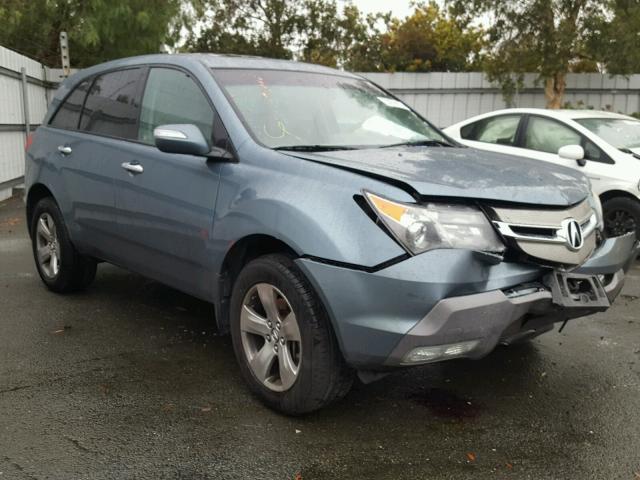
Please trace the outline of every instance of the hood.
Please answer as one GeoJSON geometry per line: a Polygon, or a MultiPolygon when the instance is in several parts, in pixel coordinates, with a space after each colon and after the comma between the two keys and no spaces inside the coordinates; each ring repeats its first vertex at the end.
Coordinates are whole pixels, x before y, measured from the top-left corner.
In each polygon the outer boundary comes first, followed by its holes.
{"type": "Polygon", "coordinates": [[[474,199],[563,207],[577,204],[588,196],[590,189],[587,178],[581,173],[572,169],[553,165],[546,162],[463,147],[427,147],[405,146],[405,147],[350,150],[315,153],[287,153],[290,155],[351,170],[372,176],[386,178],[396,183],[400,183],[422,196],[460,197],[474,199]]]}
{"type": "Polygon", "coordinates": [[[636,148],[632,148],[628,149],[631,150],[635,156],[636,156],[640,157],[640,147],[634,147],[636,148]]]}

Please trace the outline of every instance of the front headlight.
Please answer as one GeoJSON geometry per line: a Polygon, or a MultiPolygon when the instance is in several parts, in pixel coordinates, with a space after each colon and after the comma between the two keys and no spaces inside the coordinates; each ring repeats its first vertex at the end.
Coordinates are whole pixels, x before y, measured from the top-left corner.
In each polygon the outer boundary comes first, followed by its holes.
{"type": "Polygon", "coordinates": [[[414,255],[435,249],[449,249],[456,248],[498,253],[504,251],[505,247],[484,214],[478,208],[449,204],[431,203],[423,205],[395,202],[365,191],[365,196],[369,204],[384,224],[396,238],[410,253],[414,255]]]}

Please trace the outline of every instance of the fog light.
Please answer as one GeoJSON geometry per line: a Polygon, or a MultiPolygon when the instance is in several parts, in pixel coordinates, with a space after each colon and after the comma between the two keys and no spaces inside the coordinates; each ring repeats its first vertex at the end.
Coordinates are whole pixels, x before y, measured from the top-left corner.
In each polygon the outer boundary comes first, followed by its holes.
{"type": "Polygon", "coordinates": [[[410,351],[403,359],[403,364],[419,364],[430,363],[460,357],[468,353],[477,347],[481,340],[468,341],[451,344],[435,346],[428,346],[418,347],[410,351]]]}

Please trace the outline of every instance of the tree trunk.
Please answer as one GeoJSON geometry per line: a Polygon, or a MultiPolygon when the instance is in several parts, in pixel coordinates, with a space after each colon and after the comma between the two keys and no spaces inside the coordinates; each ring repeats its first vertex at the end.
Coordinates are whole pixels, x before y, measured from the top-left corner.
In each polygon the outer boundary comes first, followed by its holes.
{"type": "Polygon", "coordinates": [[[546,79],[545,84],[545,95],[547,102],[546,108],[551,109],[560,109],[563,105],[563,100],[566,84],[565,77],[566,79],[566,73],[560,72],[546,79]]]}

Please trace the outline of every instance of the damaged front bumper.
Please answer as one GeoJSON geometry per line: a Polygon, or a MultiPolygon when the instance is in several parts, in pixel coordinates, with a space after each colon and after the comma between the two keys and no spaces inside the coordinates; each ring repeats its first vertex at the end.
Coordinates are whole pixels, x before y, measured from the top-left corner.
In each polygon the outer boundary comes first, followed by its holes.
{"type": "Polygon", "coordinates": [[[597,276],[604,298],[599,302],[587,302],[582,307],[579,300],[571,306],[558,299],[549,280],[552,270],[531,265],[508,263],[490,265],[472,252],[460,250],[443,250],[419,255],[377,272],[358,271],[303,259],[297,261],[323,298],[347,363],[359,368],[372,369],[421,364],[455,358],[479,358],[489,353],[500,343],[506,344],[549,331],[555,323],[605,310],[623,288],[625,272],[640,252],[640,245],[632,234],[606,240],[585,264],[573,272],[572,276],[597,276]]]}

